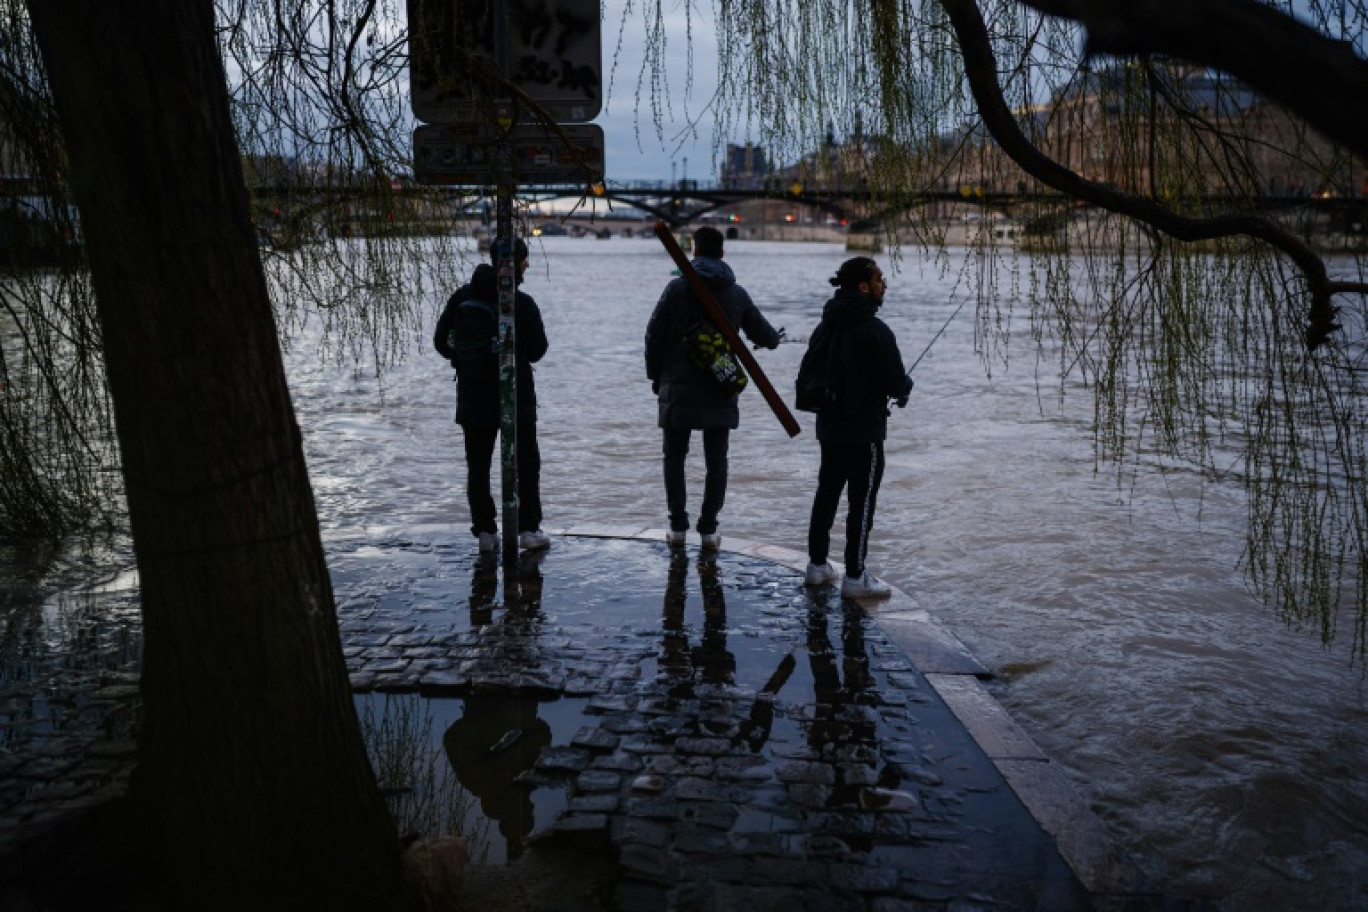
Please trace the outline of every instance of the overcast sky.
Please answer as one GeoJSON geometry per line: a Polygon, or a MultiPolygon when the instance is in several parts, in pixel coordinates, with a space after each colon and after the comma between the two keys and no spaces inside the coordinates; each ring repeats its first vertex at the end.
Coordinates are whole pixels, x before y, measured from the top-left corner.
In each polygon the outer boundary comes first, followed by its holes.
{"type": "Polygon", "coordinates": [[[661,111],[668,118],[657,135],[648,89],[638,100],[645,34],[638,2],[633,3],[634,12],[623,27],[622,11],[627,0],[605,0],[602,34],[605,99],[602,114],[594,121],[604,128],[607,176],[611,182],[648,179],[667,180],[674,176],[706,180],[715,176],[712,162],[713,118],[704,111],[717,83],[717,51],[710,3],[693,1],[693,85],[686,95],[685,88],[687,51],[684,4],[690,0],[665,0],[670,10],[666,24],[666,46],[669,59],[669,91],[661,100],[661,111]],[[690,117],[698,122],[694,131],[687,128],[690,117]]]}

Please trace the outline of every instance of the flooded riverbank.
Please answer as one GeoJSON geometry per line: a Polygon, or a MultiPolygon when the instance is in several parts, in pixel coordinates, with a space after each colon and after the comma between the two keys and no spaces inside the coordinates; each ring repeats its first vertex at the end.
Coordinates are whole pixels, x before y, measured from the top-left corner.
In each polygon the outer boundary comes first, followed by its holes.
{"type": "MultiPolygon", "coordinates": [[[[1088,393],[1074,387],[1062,400],[1048,367],[1038,372],[1023,324],[1021,346],[988,377],[975,353],[972,304],[954,321],[918,368],[911,402],[892,417],[885,478],[869,565],[914,596],[996,672],[995,695],[1051,757],[1062,764],[1116,839],[1167,894],[1208,899],[1217,909],[1357,909],[1368,904],[1362,885],[1368,878],[1368,703],[1360,670],[1349,665],[1347,642],[1323,649],[1316,630],[1290,630],[1246,592],[1238,569],[1246,507],[1238,490],[1203,485],[1195,472],[1141,464],[1127,489],[1093,460],[1088,393]]],[[[652,239],[538,239],[525,289],[541,302],[551,347],[537,374],[547,526],[600,522],[664,525],[659,436],[641,357],[643,328],[672,264],[652,239]]],[[[287,359],[325,537],[335,541],[372,528],[439,523],[466,526],[460,435],[452,423],[454,384],[423,331],[414,336],[411,357],[381,383],[350,370],[326,366],[307,339],[297,340],[287,359]]],[[[817,463],[810,416],[800,415],[805,431],[791,441],[755,393],[746,394],[731,453],[731,480],[721,534],[802,549],[817,463]]],[[[726,257],[772,323],[806,339],[830,290],[825,280],[847,254],[840,244],[734,242],[726,257]]],[[[884,312],[910,364],[958,306],[966,253],[955,251],[945,272],[907,258],[896,268],[882,255],[891,284],[884,312]]],[[[790,389],[803,346],[792,344],[756,356],[782,394],[790,389]]],[[[702,465],[693,461],[689,472],[696,504],[702,465]]],[[[30,613],[37,624],[52,613],[40,598],[30,613]]],[[[424,303],[435,320],[439,295],[424,303]]]]}

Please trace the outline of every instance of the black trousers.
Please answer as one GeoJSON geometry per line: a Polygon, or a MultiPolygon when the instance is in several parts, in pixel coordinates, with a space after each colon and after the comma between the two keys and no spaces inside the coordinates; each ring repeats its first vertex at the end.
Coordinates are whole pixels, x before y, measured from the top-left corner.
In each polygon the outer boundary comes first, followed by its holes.
{"type": "MultiPolygon", "coordinates": [[[[472,534],[498,532],[498,514],[491,488],[491,470],[500,429],[463,426],[467,473],[466,488],[472,523],[472,534]]],[[[535,419],[519,418],[516,434],[519,508],[518,519],[518,532],[539,530],[542,522],[542,508],[540,494],[540,477],[541,459],[537,440],[535,419]]]]}
{"type": "MultiPolygon", "coordinates": [[[[705,470],[704,487],[697,530],[701,534],[711,534],[717,532],[718,516],[724,504],[728,478],[729,429],[725,428],[702,429],[705,470]]],[[[673,531],[686,531],[689,527],[685,462],[690,444],[691,430],[667,428],[663,433],[663,472],[670,526],[673,531]]]]}
{"type": "Polygon", "coordinates": [[[808,538],[809,560],[816,564],[824,563],[829,559],[830,532],[835,519],[842,492],[846,490],[848,505],[845,536],[845,567],[848,578],[862,575],[885,461],[883,442],[850,443],[837,441],[820,441],[821,458],[817,490],[811,510],[808,538]]]}

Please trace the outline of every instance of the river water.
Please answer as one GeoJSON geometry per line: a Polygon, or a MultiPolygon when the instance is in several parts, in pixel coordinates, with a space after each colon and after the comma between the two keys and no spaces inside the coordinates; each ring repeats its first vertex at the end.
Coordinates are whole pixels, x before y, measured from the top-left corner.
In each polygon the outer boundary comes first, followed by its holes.
{"type": "MultiPolygon", "coordinates": [[[[1368,909],[1368,716],[1361,670],[1350,666],[1347,642],[1323,648],[1316,630],[1290,630],[1247,592],[1236,565],[1243,543],[1244,501],[1238,489],[1200,484],[1197,473],[1142,464],[1124,488],[1092,457],[1089,394],[1073,385],[1062,398],[1049,366],[1038,367],[1023,322],[1010,359],[987,371],[976,353],[971,301],[917,367],[912,401],[891,419],[887,468],[868,564],[931,610],[997,675],[991,687],[1008,710],[1053,759],[1062,764],[1114,837],[1168,895],[1207,899],[1219,909],[1368,909]]],[[[537,370],[546,526],[552,528],[588,522],[666,525],[654,404],[640,358],[645,324],[672,265],[655,239],[577,239],[538,239],[524,288],[540,302],[552,348],[537,370]]],[[[288,359],[325,535],[354,535],[369,524],[468,523],[461,487],[462,464],[450,373],[424,338],[383,383],[320,364],[309,346],[295,346],[288,359]]],[[[804,433],[790,440],[756,391],[743,396],[742,429],[732,437],[730,488],[720,530],[727,535],[802,549],[818,459],[809,415],[799,414],[804,433]]],[[[830,289],[825,280],[847,254],[840,245],[735,242],[726,257],[772,323],[805,340],[830,289]]],[[[910,364],[954,312],[974,264],[953,250],[941,263],[922,262],[909,250],[897,265],[881,256],[891,284],[883,311],[910,364]]],[[[804,346],[791,343],[756,357],[786,400],[804,346]]],[[[691,462],[691,506],[700,494],[701,462],[691,462]]],[[[434,319],[441,300],[425,302],[434,319]]]]}
{"type": "MultiPolygon", "coordinates": [[[[1075,383],[1061,396],[1050,365],[1039,366],[1023,319],[1008,359],[996,358],[989,373],[976,353],[973,302],[967,304],[918,367],[912,400],[890,422],[887,469],[868,564],[930,610],[996,674],[990,686],[1009,712],[1065,771],[1114,837],[1165,894],[1207,900],[1219,910],[1368,910],[1368,718],[1362,669],[1350,666],[1347,641],[1323,648],[1316,629],[1290,630],[1247,593],[1236,565],[1243,545],[1244,500],[1235,487],[1200,483],[1198,472],[1141,462],[1123,488],[1093,457],[1090,394],[1075,383]]],[[[664,527],[665,513],[654,402],[640,356],[646,320],[673,266],[655,239],[537,239],[524,289],[539,300],[552,347],[537,371],[546,527],[599,523],[664,527]]],[[[307,330],[290,346],[287,363],[325,538],[353,540],[371,528],[437,523],[467,527],[460,432],[452,423],[455,387],[424,330],[412,339],[410,356],[381,380],[324,362],[307,330]]],[[[802,549],[818,460],[810,415],[798,414],[804,433],[790,440],[756,391],[742,400],[742,429],[734,436],[723,535],[802,549]]],[[[839,244],[738,241],[729,245],[727,258],[770,321],[805,340],[831,290],[826,281],[847,254],[839,244]]],[[[957,309],[977,264],[958,250],[931,264],[907,250],[899,263],[879,257],[891,284],[883,311],[910,365],[957,309]]],[[[787,400],[804,346],[788,343],[756,357],[787,400]]],[[[701,493],[701,453],[691,453],[691,506],[701,493]]],[[[424,304],[430,328],[443,301],[435,292],[424,304]]]]}

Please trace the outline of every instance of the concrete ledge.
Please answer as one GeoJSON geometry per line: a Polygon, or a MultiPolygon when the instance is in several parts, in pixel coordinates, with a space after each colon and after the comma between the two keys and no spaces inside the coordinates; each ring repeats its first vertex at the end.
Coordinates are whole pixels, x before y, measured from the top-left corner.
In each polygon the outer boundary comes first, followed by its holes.
{"type": "Polygon", "coordinates": [[[1021,759],[1043,761],[1048,759],[1029,736],[1017,725],[977,678],[960,674],[926,674],[927,680],[990,758],[996,761],[1021,759]]]}
{"type": "Polygon", "coordinates": [[[1132,861],[1114,846],[1104,824],[1080,797],[1063,770],[1052,762],[1012,719],[977,677],[959,674],[925,674],[927,680],[992,761],[1041,828],[1055,839],[1059,853],[1091,894],[1131,896],[1145,891],[1144,877],[1132,861]]]}
{"type": "Polygon", "coordinates": [[[1004,777],[1045,831],[1055,838],[1058,849],[1085,887],[1093,894],[1115,894],[1130,895],[1147,892],[1143,876],[1132,861],[1115,848],[1101,820],[1083,803],[1062,769],[1048,760],[995,760],[1004,777]]]}
{"type": "Polygon", "coordinates": [[[882,602],[862,602],[862,606],[891,640],[903,650],[924,675],[941,674],[987,676],[989,672],[958,639],[904,593],[895,589],[892,597],[882,602]]]}
{"type": "MultiPolygon", "coordinates": [[[[1065,774],[1011,718],[979,679],[991,674],[961,642],[914,599],[896,587],[887,600],[858,600],[863,610],[919,670],[995,766],[1045,832],[1052,836],[1062,857],[1090,893],[1100,896],[1130,896],[1145,892],[1144,877],[1132,861],[1115,847],[1102,822],[1084,803],[1065,774]]],[[[792,549],[744,541],[728,542],[724,536],[722,550],[766,559],[802,573],[807,563],[807,554],[792,549]]]]}
{"type": "MultiPolygon", "coordinates": [[[[805,569],[808,563],[806,554],[784,547],[774,545],[750,543],[746,543],[746,548],[741,553],[770,561],[790,568],[801,574],[805,569]]],[[[723,544],[725,549],[727,543],[724,538],[723,544]]]]}

